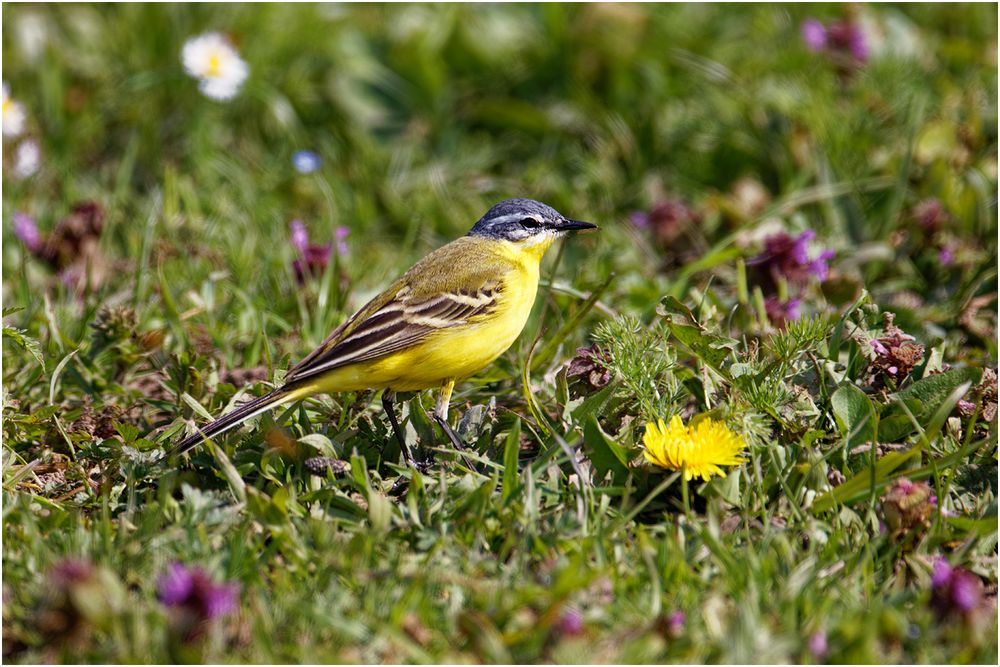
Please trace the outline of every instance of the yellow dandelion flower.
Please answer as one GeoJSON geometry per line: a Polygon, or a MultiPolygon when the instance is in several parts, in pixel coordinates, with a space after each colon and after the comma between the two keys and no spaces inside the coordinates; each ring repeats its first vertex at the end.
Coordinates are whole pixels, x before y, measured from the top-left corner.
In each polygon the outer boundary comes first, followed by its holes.
{"type": "Polygon", "coordinates": [[[686,480],[700,478],[707,481],[714,475],[725,477],[726,473],[720,466],[737,465],[745,461],[740,455],[745,447],[743,439],[728,429],[723,423],[705,417],[694,426],[685,426],[679,416],[673,416],[668,427],[662,419],[647,424],[643,440],[645,458],[653,464],[670,470],[683,471],[686,480]]]}

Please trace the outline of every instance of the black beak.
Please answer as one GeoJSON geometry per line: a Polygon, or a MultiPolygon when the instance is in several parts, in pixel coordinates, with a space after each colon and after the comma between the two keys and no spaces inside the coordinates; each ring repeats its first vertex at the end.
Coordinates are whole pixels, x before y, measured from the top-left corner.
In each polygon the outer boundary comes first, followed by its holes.
{"type": "Polygon", "coordinates": [[[564,220],[555,227],[559,231],[571,231],[575,230],[598,229],[598,226],[592,223],[587,222],[564,219],[564,220]]]}

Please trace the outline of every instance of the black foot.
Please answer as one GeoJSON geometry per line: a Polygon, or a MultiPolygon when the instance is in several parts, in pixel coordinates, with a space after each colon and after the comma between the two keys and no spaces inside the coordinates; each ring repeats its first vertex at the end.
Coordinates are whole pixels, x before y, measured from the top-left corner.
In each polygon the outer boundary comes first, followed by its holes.
{"type": "Polygon", "coordinates": [[[433,418],[439,425],[445,433],[452,445],[460,454],[467,467],[471,470],[479,472],[478,468],[465,454],[466,448],[457,435],[450,426],[446,420],[435,413],[433,418]]]}
{"type": "Polygon", "coordinates": [[[433,419],[439,424],[454,447],[461,452],[465,451],[465,447],[446,420],[435,413],[433,419]]]}

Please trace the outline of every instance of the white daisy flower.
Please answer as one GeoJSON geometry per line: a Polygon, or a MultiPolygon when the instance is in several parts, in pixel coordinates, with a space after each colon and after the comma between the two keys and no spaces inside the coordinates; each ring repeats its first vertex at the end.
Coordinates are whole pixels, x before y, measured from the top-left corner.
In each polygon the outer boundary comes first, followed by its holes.
{"type": "Polygon", "coordinates": [[[219,33],[214,32],[203,34],[188,40],[184,45],[181,56],[183,65],[188,74],[199,80],[199,90],[208,97],[218,100],[228,100],[236,95],[249,73],[248,65],[240,58],[238,53],[226,37],[219,33]]]}
{"type": "Polygon", "coordinates": [[[19,179],[25,179],[36,174],[41,165],[41,150],[37,141],[29,138],[22,141],[18,146],[15,153],[13,168],[14,176],[19,179]]]}
{"type": "Polygon", "coordinates": [[[17,137],[24,131],[27,115],[23,105],[10,97],[8,83],[2,82],[2,135],[6,137],[17,137]]]}

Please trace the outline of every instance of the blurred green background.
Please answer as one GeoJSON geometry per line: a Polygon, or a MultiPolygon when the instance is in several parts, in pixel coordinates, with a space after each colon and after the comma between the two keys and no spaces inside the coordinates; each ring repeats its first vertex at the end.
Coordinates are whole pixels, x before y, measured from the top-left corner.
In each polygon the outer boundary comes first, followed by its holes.
{"type": "MultiPolygon", "coordinates": [[[[704,251],[727,233],[765,217],[728,215],[719,201],[744,177],[753,179],[768,202],[786,203],[780,214],[809,213],[799,224],[817,226],[838,250],[885,244],[905,209],[926,196],[938,197],[954,218],[954,232],[977,240],[986,254],[995,250],[996,114],[995,6],[985,5],[723,7],[710,5],[347,6],[343,5],[136,6],[9,6],[4,27],[4,81],[29,110],[29,126],[42,146],[42,171],[24,182],[5,178],[4,217],[22,209],[50,228],[76,199],[97,199],[108,211],[108,249],[133,260],[141,255],[142,229],[158,196],[157,240],[183,240],[183,262],[161,265],[195,282],[208,266],[187,258],[215,245],[235,245],[227,268],[258,281],[276,280],[288,258],[281,253],[289,219],[299,217],[325,241],[337,224],[351,228],[353,245],[365,248],[366,265],[348,271],[377,285],[428,248],[465,231],[491,203],[509,196],[535,196],[572,215],[605,223],[610,229],[589,252],[583,269],[599,276],[619,264],[655,272],[655,256],[620,230],[629,211],[648,208],[666,197],[682,197],[704,214],[691,242],[704,251]],[[185,40],[207,30],[223,32],[250,66],[250,78],[234,100],[217,103],[202,96],[179,62],[185,40]],[[846,74],[833,57],[809,51],[799,34],[806,18],[838,20],[853,15],[869,41],[869,62],[846,74]],[[319,152],[324,166],[316,177],[304,178],[291,169],[291,155],[302,148],[319,152]]],[[[918,253],[876,248],[870,261],[846,266],[873,287],[890,278],[925,291],[936,283],[911,264],[918,253]]],[[[4,277],[12,277],[18,250],[7,243],[4,277]]]]}

